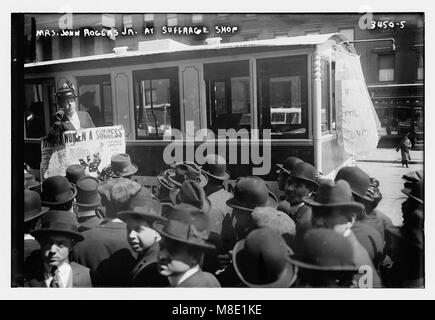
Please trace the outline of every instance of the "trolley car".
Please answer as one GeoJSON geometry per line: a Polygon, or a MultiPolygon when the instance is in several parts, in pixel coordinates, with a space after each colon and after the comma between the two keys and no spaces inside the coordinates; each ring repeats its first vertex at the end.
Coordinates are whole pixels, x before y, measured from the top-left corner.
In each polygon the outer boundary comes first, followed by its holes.
{"type": "MultiPolygon", "coordinates": [[[[25,64],[25,100],[26,116],[36,104],[44,125],[40,131],[30,130],[27,117],[25,121],[25,161],[35,168],[39,167],[40,157],[40,137],[48,133],[51,115],[57,110],[53,92],[67,80],[75,84],[79,95],[79,109],[88,111],[94,119],[96,126],[115,125],[120,124],[125,127],[127,151],[139,169],[138,176],[155,176],[168,166],[162,159],[164,148],[170,143],[163,136],[175,128],[185,132],[187,122],[193,123],[195,130],[207,128],[216,134],[219,129],[248,130],[259,129],[260,135],[263,129],[270,129],[271,135],[267,138],[260,136],[260,143],[268,142],[271,146],[271,164],[269,172],[262,177],[273,182],[276,163],[280,163],[289,156],[296,156],[312,164],[325,174],[331,174],[351,160],[338,139],[335,99],[335,54],[337,49],[355,56],[355,51],[343,35],[336,33],[230,43],[214,43],[192,46],[167,39],[140,42],[138,51],[115,50],[109,54],[25,64]]],[[[227,166],[232,178],[252,174],[252,163],[243,161],[227,166]]],[[[243,158],[241,143],[236,137],[239,159],[243,158]]]]}

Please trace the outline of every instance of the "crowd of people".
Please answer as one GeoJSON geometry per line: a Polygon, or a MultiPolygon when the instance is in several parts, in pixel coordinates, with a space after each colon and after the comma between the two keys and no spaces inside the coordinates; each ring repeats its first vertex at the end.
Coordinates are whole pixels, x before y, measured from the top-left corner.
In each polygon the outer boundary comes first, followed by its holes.
{"type": "Polygon", "coordinates": [[[340,168],[334,180],[324,178],[312,165],[292,156],[277,166],[277,181],[281,192],[278,196],[271,192],[264,180],[257,176],[240,177],[235,180],[232,192],[227,191],[226,186],[231,177],[227,169],[226,159],[218,155],[208,155],[204,166],[189,162],[175,163],[157,176],[159,187],[155,194],[132,179],[138,170],[127,154],[113,154],[110,164],[99,177],[88,176],[80,165],[69,166],[65,176],[51,176],[39,184],[29,172],[25,174],[25,201],[24,212],[25,232],[24,269],[20,285],[34,287],[276,287],[352,287],[424,287],[424,210],[423,175],[421,171],[415,171],[403,176],[404,184],[402,191],[407,199],[402,203],[403,225],[396,228],[389,217],[375,208],[382,199],[379,182],[356,166],[340,168]]]}

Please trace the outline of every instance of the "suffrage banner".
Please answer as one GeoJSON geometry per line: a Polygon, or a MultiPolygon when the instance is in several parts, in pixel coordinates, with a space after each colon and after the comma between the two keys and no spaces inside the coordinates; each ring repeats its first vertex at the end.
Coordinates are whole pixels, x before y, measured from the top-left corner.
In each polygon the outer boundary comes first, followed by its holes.
{"type": "Polygon", "coordinates": [[[360,62],[359,56],[349,54],[342,52],[336,52],[336,72],[335,76],[336,96],[337,131],[339,136],[339,140],[343,143],[345,151],[353,155],[360,154],[376,148],[380,137],[379,133],[380,127],[379,119],[373,105],[367,89],[360,62]]]}
{"type": "Polygon", "coordinates": [[[116,153],[125,153],[125,135],[123,126],[119,125],[120,126],[101,127],[82,129],[75,131],[67,131],[63,133],[62,140],[59,144],[51,144],[45,137],[41,142],[41,152],[42,156],[41,163],[41,178],[44,179],[56,175],[65,175],[67,167],[73,164],[78,164],[82,166],[87,174],[96,177],[101,173],[104,167],[110,165],[111,156],[116,153]]]}

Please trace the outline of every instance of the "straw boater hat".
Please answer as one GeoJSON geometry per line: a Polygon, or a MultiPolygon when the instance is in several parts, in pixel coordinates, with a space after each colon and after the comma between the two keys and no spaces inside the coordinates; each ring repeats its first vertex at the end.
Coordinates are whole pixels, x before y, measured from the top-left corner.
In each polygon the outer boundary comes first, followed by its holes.
{"type": "Polygon", "coordinates": [[[131,217],[134,217],[146,220],[151,227],[155,221],[166,221],[166,219],[162,217],[162,206],[159,201],[153,199],[152,194],[146,188],[142,188],[140,192],[131,199],[129,204],[127,210],[118,212],[118,217],[125,222],[131,217]]]}
{"type": "Polygon", "coordinates": [[[364,208],[363,204],[359,203],[355,201],[352,195],[351,189],[348,183],[344,180],[339,180],[334,183],[334,181],[327,179],[322,179],[318,189],[315,197],[304,200],[306,204],[314,208],[332,209],[335,208],[347,208],[352,210],[357,213],[361,213],[364,208]]]}
{"type": "Polygon", "coordinates": [[[288,175],[291,173],[295,165],[300,162],[302,162],[304,161],[299,158],[295,157],[289,157],[281,164],[277,164],[276,166],[280,169],[276,171],[278,174],[281,173],[288,175]]]}
{"type": "Polygon", "coordinates": [[[202,172],[203,172],[209,177],[219,180],[224,181],[229,179],[230,178],[230,174],[229,173],[226,169],[226,161],[222,156],[213,154],[209,154],[211,155],[207,155],[205,164],[202,167],[202,172]]]}
{"type": "Polygon", "coordinates": [[[124,153],[120,153],[112,155],[111,160],[111,164],[108,166],[104,168],[104,170],[109,176],[116,177],[122,177],[129,176],[135,174],[138,170],[137,166],[135,164],[131,163],[131,160],[129,155],[124,153]]]}
{"type": "Polygon", "coordinates": [[[190,162],[183,162],[181,163],[176,163],[171,166],[174,170],[173,171],[169,171],[168,178],[169,181],[178,187],[181,187],[182,183],[186,180],[193,180],[199,183],[200,186],[203,187],[208,183],[208,179],[201,171],[201,167],[200,167],[194,163],[190,162]]]}
{"type": "Polygon", "coordinates": [[[97,178],[89,176],[84,176],[78,180],[76,185],[77,189],[76,201],[76,205],[82,207],[96,207],[101,205],[101,197],[98,191],[99,182],[97,178]]]}
{"type": "Polygon", "coordinates": [[[351,242],[345,237],[330,229],[322,228],[316,228],[307,231],[299,241],[297,248],[298,248],[298,252],[289,259],[291,263],[300,268],[318,271],[333,271],[358,273],[359,268],[353,262],[353,248],[351,242]]]}
{"type": "Polygon", "coordinates": [[[175,189],[171,190],[169,195],[171,201],[173,205],[184,203],[190,204],[202,210],[203,212],[208,213],[211,209],[211,204],[210,200],[206,197],[205,192],[201,186],[195,181],[189,180],[185,180],[179,190],[175,189]]]}
{"type": "Polygon", "coordinates": [[[39,229],[31,231],[30,234],[38,240],[41,236],[52,234],[63,234],[67,235],[73,239],[78,242],[84,240],[84,238],[78,231],[78,225],[74,213],[68,211],[56,210],[50,210],[44,214],[41,220],[41,225],[39,229]]]}
{"type": "Polygon", "coordinates": [[[24,222],[27,222],[34,219],[39,217],[48,211],[50,209],[47,207],[41,207],[41,201],[40,196],[37,192],[29,190],[24,190],[24,222]]]}
{"type": "Polygon", "coordinates": [[[268,188],[264,180],[255,176],[247,177],[239,178],[236,182],[234,189],[234,195],[232,199],[227,200],[226,204],[231,208],[243,210],[251,212],[257,207],[271,207],[276,208],[278,204],[278,201],[276,197],[273,193],[269,192],[268,188]]]}
{"type": "Polygon", "coordinates": [[[157,221],[153,224],[154,229],[162,235],[162,236],[181,243],[190,245],[204,250],[207,249],[215,249],[215,246],[209,242],[209,218],[203,211],[189,204],[181,204],[170,208],[169,212],[167,212],[167,222],[157,221]]]}
{"type": "Polygon", "coordinates": [[[61,176],[53,176],[46,179],[42,184],[42,189],[41,200],[43,205],[49,206],[67,203],[75,198],[77,191],[65,177],[61,176]]]}
{"type": "Polygon", "coordinates": [[[233,250],[233,265],[236,272],[241,281],[249,287],[264,288],[289,288],[296,280],[297,268],[290,263],[290,256],[294,253],[285,243],[283,238],[276,232],[267,228],[261,228],[251,231],[246,238],[237,242],[233,250]]]}

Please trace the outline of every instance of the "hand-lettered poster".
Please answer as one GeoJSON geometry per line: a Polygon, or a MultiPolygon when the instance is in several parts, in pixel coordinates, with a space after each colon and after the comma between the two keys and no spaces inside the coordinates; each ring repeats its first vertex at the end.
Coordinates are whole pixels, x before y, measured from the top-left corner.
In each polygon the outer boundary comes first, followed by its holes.
{"type": "Polygon", "coordinates": [[[58,144],[51,144],[46,138],[42,139],[41,146],[42,155],[41,164],[41,177],[44,179],[56,175],[65,175],[67,167],[73,164],[79,164],[84,168],[86,173],[92,176],[98,176],[104,167],[110,165],[111,156],[116,153],[125,153],[125,135],[123,126],[119,126],[101,127],[85,129],[81,129],[76,131],[67,131],[63,133],[62,141],[58,144]]]}
{"type": "Polygon", "coordinates": [[[375,110],[368,92],[359,60],[359,56],[346,53],[336,52],[336,70],[335,75],[336,97],[337,131],[339,136],[339,140],[343,143],[345,151],[354,155],[366,152],[376,148],[380,137],[379,133],[380,127],[379,119],[375,110]]]}

